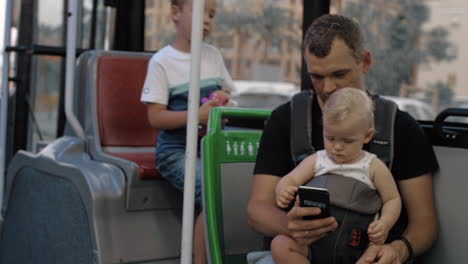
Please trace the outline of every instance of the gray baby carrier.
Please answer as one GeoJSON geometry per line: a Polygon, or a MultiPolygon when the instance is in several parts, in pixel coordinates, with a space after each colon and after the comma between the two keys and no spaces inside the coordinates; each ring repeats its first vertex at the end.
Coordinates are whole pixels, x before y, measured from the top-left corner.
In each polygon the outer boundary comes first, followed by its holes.
{"type": "MultiPolygon", "coordinates": [[[[357,180],[337,175],[328,174],[316,177],[304,185],[329,189],[331,206],[330,214],[337,219],[338,225],[337,229],[311,245],[311,263],[326,264],[342,264],[355,263],[361,256],[367,247],[369,242],[367,234],[368,227],[378,213],[382,205],[382,201],[377,191],[357,180]]],[[[295,95],[291,101],[291,153],[296,166],[306,157],[316,152],[312,145],[312,123],[313,91],[304,91],[295,95]]],[[[368,151],[375,154],[391,169],[393,159],[393,128],[397,109],[397,105],[391,101],[373,95],[375,107],[374,116],[376,132],[370,143],[368,151]]]]}

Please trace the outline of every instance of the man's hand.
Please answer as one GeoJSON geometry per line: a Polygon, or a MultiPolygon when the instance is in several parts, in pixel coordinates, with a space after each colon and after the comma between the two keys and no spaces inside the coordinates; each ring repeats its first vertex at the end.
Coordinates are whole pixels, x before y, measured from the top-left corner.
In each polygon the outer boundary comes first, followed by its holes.
{"type": "Polygon", "coordinates": [[[300,207],[299,203],[299,199],[296,199],[294,206],[287,214],[288,222],[288,229],[291,237],[295,239],[299,244],[304,245],[309,245],[327,235],[327,233],[332,231],[336,229],[338,225],[334,217],[330,217],[322,219],[306,220],[303,219],[304,216],[316,215],[320,214],[320,208],[314,207],[300,207]]]}
{"type": "Polygon", "coordinates": [[[362,256],[356,264],[368,264],[372,263],[379,264],[401,264],[400,257],[397,249],[393,245],[389,244],[385,244],[381,245],[371,245],[362,256]]]}

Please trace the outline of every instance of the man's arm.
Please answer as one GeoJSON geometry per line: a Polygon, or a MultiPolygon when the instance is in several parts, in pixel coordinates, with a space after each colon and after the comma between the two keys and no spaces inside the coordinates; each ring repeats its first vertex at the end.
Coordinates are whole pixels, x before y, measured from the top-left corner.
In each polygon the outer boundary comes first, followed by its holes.
{"type": "Polygon", "coordinates": [[[257,231],[267,236],[273,237],[278,234],[289,234],[287,227],[287,219],[286,212],[277,207],[275,201],[275,188],[281,177],[263,174],[259,174],[254,176],[251,194],[248,204],[248,219],[249,225],[257,231]],[[275,219],[275,221],[271,221],[271,219],[275,219]]]}
{"type": "MultiPolygon", "coordinates": [[[[434,201],[432,175],[430,174],[424,174],[422,176],[400,181],[399,183],[400,189],[404,204],[407,210],[408,218],[408,225],[402,236],[407,238],[413,247],[414,255],[420,255],[430,248],[437,236],[437,219],[434,201]]],[[[404,253],[401,259],[406,259],[408,253],[405,244],[401,241],[397,240],[391,244],[404,249],[399,251],[404,253]]]]}
{"type": "MultiPolygon", "coordinates": [[[[414,255],[419,255],[426,251],[433,243],[437,236],[437,218],[435,209],[431,174],[425,174],[418,177],[405,180],[399,181],[400,192],[408,214],[408,225],[402,236],[407,238],[411,244],[413,249],[414,255]]],[[[358,263],[380,263],[378,264],[402,263],[408,259],[408,250],[405,244],[402,240],[396,240],[386,245],[375,245],[370,247],[361,258],[358,263]]]]}

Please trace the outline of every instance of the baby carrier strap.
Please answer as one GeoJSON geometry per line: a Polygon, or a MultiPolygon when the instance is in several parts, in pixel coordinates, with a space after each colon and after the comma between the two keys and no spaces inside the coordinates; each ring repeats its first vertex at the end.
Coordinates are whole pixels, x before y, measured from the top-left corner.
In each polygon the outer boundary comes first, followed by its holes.
{"type": "Polygon", "coordinates": [[[292,97],[290,105],[291,109],[291,130],[290,128],[291,137],[290,144],[292,157],[296,167],[304,158],[316,152],[312,145],[312,118],[313,96],[314,94],[312,90],[305,90],[296,94],[292,97]]]}
{"type": "Polygon", "coordinates": [[[390,100],[381,97],[377,95],[372,96],[375,108],[374,113],[375,132],[373,137],[369,145],[369,152],[376,154],[387,166],[388,168],[392,168],[394,149],[394,128],[396,113],[398,108],[396,103],[390,100]]]}
{"type": "MultiPolygon", "coordinates": [[[[296,166],[306,157],[314,153],[315,151],[312,145],[312,120],[313,98],[314,94],[312,90],[305,90],[293,96],[291,100],[291,138],[290,142],[292,158],[296,166]]],[[[369,152],[376,154],[389,168],[391,168],[393,159],[394,125],[397,108],[397,104],[392,101],[373,95],[372,97],[375,106],[374,117],[376,133],[369,144],[369,152]]]]}

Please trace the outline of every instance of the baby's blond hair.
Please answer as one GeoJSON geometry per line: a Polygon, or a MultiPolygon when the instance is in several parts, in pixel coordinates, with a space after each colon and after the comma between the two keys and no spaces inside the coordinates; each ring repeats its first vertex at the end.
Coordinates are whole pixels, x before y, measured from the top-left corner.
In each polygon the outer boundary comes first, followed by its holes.
{"type": "Polygon", "coordinates": [[[343,88],[334,92],[327,100],[323,108],[323,120],[332,123],[340,122],[344,120],[350,120],[357,121],[361,120],[370,125],[366,128],[374,129],[374,106],[372,101],[366,92],[356,88],[343,88]]]}

